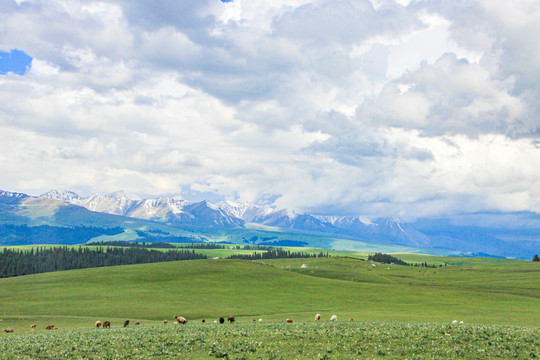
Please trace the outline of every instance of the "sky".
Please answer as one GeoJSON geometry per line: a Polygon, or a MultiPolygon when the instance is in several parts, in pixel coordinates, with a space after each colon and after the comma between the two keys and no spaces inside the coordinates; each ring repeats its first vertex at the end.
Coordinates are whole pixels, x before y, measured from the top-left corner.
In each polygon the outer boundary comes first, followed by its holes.
{"type": "Polygon", "coordinates": [[[120,189],[146,197],[180,194],[189,199],[203,198],[245,201],[324,215],[396,216],[409,218],[484,211],[540,211],[540,45],[540,9],[536,0],[271,0],[187,0],[176,2],[154,2],[134,0],[0,0],[0,189],[38,195],[50,189],[70,189],[82,195],[109,193],[120,189]]]}

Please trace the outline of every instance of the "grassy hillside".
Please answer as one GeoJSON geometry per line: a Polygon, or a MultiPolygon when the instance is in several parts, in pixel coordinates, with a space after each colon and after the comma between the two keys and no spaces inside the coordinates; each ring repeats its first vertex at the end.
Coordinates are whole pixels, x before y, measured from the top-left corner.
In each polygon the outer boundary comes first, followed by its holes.
{"type": "Polygon", "coordinates": [[[321,313],[325,319],[336,313],[340,319],[382,320],[447,323],[455,319],[471,323],[537,326],[540,322],[540,268],[537,263],[505,260],[493,264],[487,259],[485,264],[472,265],[472,270],[465,270],[469,265],[455,265],[434,269],[378,265],[375,269],[368,268],[369,262],[355,259],[331,258],[327,259],[289,259],[265,261],[268,265],[244,261],[222,260],[202,260],[76,270],[0,279],[0,316],[3,320],[1,328],[12,327],[27,331],[30,323],[37,323],[41,329],[49,322],[64,328],[91,327],[95,320],[113,320],[113,327],[118,326],[123,319],[143,320],[154,324],[179,314],[191,320],[216,319],[222,316],[235,315],[242,322],[262,317],[266,321],[282,321],[288,317],[298,320],[312,320],[314,313],[321,313]],[[307,263],[308,269],[299,269],[302,263],[307,263]]]}

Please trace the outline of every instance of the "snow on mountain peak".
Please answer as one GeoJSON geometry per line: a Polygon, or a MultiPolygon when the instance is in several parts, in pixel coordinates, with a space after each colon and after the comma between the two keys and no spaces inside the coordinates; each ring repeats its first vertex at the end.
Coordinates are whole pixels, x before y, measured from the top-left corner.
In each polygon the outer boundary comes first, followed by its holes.
{"type": "Polygon", "coordinates": [[[246,201],[244,202],[237,202],[228,200],[217,203],[220,209],[230,215],[248,222],[252,222],[265,217],[277,211],[271,207],[266,205],[262,206],[254,205],[251,203],[246,201]]]}
{"type": "Polygon", "coordinates": [[[82,199],[79,195],[71,191],[67,190],[62,190],[52,189],[47,192],[39,196],[42,197],[72,203],[78,202],[82,199]]]}
{"type": "Polygon", "coordinates": [[[207,200],[203,200],[203,202],[202,203],[209,208],[213,210],[217,210],[217,211],[221,210],[219,206],[218,205],[207,200]]]}
{"type": "Polygon", "coordinates": [[[0,196],[6,197],[19,198],[23,198],[28,197],[28,195],[21,193],[12,192],[0,190],[0,196]]]}
{"type": "Polygon", "coordinates": [[[366,225],[378,225],[371,220],[365,217],[360,216],[356,218],[362,223],[366,225]]]}

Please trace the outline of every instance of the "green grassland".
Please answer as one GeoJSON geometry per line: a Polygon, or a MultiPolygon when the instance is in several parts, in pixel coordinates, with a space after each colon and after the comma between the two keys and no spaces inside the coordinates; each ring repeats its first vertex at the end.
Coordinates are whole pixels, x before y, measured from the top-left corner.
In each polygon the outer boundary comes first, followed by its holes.
{"type": "MultiPolygon", "coordinates": [[[[398,254],[404,261],[433,264],[437,268],[426,268],[379,264],[373,269],[366,253],[357,252],[345,257],[264,260],[255,262],[239,260],[198,260],[73,270],[0,279],[0,328],[15,328],[15,334],[0,333],[0,358],[57,358],[70,354],[79,359],[99,351],[99,358],[112,359],[119,353],[131,358],[170,358],[174,354],[186,358],[204,358],[226,354],[230,358],[341,358],[345,359],[371,357],[402,358],[488,358],[500,353],[502,357],[528,358],[539,355],[540,293],[540,264],[527,261],[479,258],[454,258],[413,254],[398,254]],[[95,320],[112,321],[112,330],[92,329],[95,320]],[[221,326],[213,321],[231,315],[236,316],[236,323],[221,326]],[[184,327],[174,324],[173,315],[185,316],[190,322],[184,327]],[[124,319],[142,322],[141,327],[121,328],[124,319]],[[325,322],[314,325],[313,315],[321,313],[325,322]],[[51,332],[43,329],[50,323],[61,329],[51,332]],[[329,323],[328,318],[335,313],[338,317],[338,323],[329,323]],[[465,321],[460,327],[450,325],[453,320],[465,321]],[[29,331],[32,323],[38,324],[35,332],[29,331]],[[284,324],[286,318],[295,319],[293,324],[284,324]],[[252,321],[263,318],[262,323],[252,321]]],[[[231,249],[199,250],[222,257],[238,250],[231,249]]],[[[322,250],[299,248],[317,253],[322,250]]]]}
{"type": "MultiPolygon", "coordinates": [[[[0,279],[0,317],[4,320],[2,327],[28,328],[29,323],[42,319],[41,325],[66,316],[73,322],[62,327],[88,327],[97,319],[129,319],[159,322],[176,314],[195,320],[216,319],[221,316],[234,315],[241,321],[262,317],[267,320],[280,321],[288,317],[298,320],[309,320],[317,312],[329,317],[332,313],[346,319],[439,322],[446,323],[456,319],[471,323],[532,326],[540,324],[540,268],[537,263],[524,261],[485,259],[481,261],[470,259],[475,265],[450,265],[432,269],[377,264],[376,269],[369,268],[370,262],[356,258],[281,259],[252,262],[237,260],[199,260],[75,270],[0,279]],[[309,268],[301,269],[301,264],[306,264],[309,268]]],[[[455,259],[459,262],[469,259],[455,259]]]]}
{"type": "Polygon", "coordinates": [[[318,322],[311,321],[288,324],[261,322],[225,324],[201,323],[182,325],[170,324],[131,326],[127,328],[61,330],[49,332],[29,333],[16,336],[0,337],[0,359],[152,359],[207,359],[215,358],[238,359],[358,359],[374,358],[393,359],[487,359],[495,358],[530,359],[540,357],[540,340],[535,329],[503,326],[465,325],[452,326],[447,324],[384,322],[318,322]]]}

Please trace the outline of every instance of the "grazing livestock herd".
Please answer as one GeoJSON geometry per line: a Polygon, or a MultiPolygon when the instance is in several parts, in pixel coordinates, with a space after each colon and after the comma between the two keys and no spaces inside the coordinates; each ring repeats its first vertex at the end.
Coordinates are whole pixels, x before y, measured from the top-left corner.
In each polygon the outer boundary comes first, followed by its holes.
{"type": "MultiPolygon", "coordinates": [[[[102,322],[99,320],[94,323],[95,328],[111,328],[111,321],[106,321],[102,322]]],[[[176,321],[176,323],[184,325],[188,323],[188,320],[181,316],[176,315],[173,317],[176,321]]],[[[11,328],[2,329],[2,332],[9,333],[13,333],[15,329],[11,328]]],[[[57,328],[52,324],[45,327],[46,330],[57,330],[57,328]]],[[[220,322],[218,323],[222,324],[225,322],[225,318],[220,316],[219,320],[214,321],[214,323],[220,322]]],[[[235,323],[235,316],[230,316],[226,319],[231,323],[235,323]]],[[[315,314],[315,321],[321,321],[321,314],[315,314]]],[[[337,320],[337,315],[332,315],[329,320],[333,322],[337,320]]],[[[125,320],[122,327],[126,327],[130,324],[130,320],[125,320]]],[[[38,326],[35,324],[31,324],[31,332],[38,326]]],[[[288,323],[292,323],[293,319],[288,318],[285,322],[288,323]]],[[[163,320],[163,324],[167,324],[169,320],[163,320]]],[[[140,325],[140,321],[136,321],[134,325],[140,325]]],[[[263,322],[262,318],[258,318],[258,322],[263,322]]],[[[451,323],[456,324],[459,322],[455,320],[451,323]]],[[[353,317],[348,320],[353,322],[353,317]]],[[[257,321],[256,319],[253,319],[253,323],[257,321]]],[[[207,321],[203,319],[202,322],[204,323],[207,321]]],[[[463,324],[464,322],[462,321],[458,324],[463,324]]]]}

